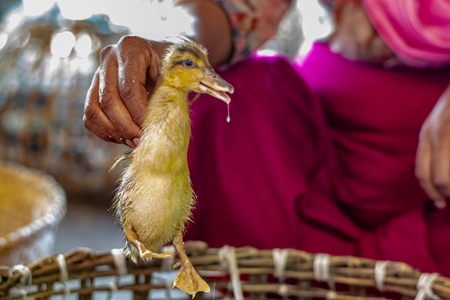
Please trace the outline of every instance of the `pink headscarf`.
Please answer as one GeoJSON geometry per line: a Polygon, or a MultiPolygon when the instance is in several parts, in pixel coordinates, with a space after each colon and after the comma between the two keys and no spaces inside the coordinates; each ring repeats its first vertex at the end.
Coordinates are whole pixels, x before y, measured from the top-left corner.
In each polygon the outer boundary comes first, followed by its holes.
{"type": "Polygon", "coordinates": [[[375,27],[386,43],[397,55],[402,62],[408,65],[418,67],[438,67],[450,64],[450,0],[363,0],[366,9],[375,27]]]}

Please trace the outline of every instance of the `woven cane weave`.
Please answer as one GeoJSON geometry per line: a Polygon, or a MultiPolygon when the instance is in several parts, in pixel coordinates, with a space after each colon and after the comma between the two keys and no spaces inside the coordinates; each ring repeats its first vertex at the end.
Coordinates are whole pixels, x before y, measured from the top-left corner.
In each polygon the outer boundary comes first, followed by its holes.
{"type": "Polygon", "coordinates": [[[55,240],[57,228],[65,213],[66,205],[66,198],[63,190],[52,178],[40,171],[32,170],[16,164],[0,161],[0,265],[8,265],[22,263],[29,263],[51,254],[55,240]]]}
{"type": "Polygon", "coordinates": [[[125,152],[128,148],[103,141],[86,130],[83,124],[83,116],[85,97],[94,73],[98,65],[99,54],[102,47],[115,43],[124,34],[124,30],[117,33],[112,31],[108,19],[101,16],[95,16],[89,19],[76,21],[64,19],[56,7],[48,12],[38,17],[24,17],[16,27],[3,29],[0,33],[0,37],[8,36],[5,44],[0,43],[0,159],[14,161],[26,166],[43,170],[55,178],[68,193],[72,191],[95,191],[114,184],[118,177],[119,170],[108,172],[116,156],[125,152]]]}
{"type": "MultiPolygon", "coordinates": [[[[312,254],[297,250],[282,249],[266,250],[245,247],[241,248],[226,247],[219,249],[211,249],[201,242],[186,242],[186,251],[199,274],[209,282],[212,291],[208,294],[198,293],[196,299],[301,299],[357,300],[400,299],[450,299],[450,279],[434,274],[422,273],[403,263],[384,261],[376,261],[364,258],[331,256],[326,254],[312,254]]],[[[155,260],[137,265],[123,256],[118,249],[107,252],[94,252],[88,249],[76,249],[63,255],[57,254],[43,259],[26,266],[3,267],[3,275],[0,285],[0,297],[49,299],[55,296],[62,296],[66,299],[189,299],[188,295],[171,287],[173,275],[172,266],[178,259],[155,260]]]]}

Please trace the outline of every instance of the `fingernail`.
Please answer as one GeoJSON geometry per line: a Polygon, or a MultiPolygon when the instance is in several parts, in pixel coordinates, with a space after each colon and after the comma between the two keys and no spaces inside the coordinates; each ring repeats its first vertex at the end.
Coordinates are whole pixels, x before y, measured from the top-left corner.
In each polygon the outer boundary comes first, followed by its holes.
{"type": "Polygon", "coordinates": [[[435,206],[440,209],[444,209],[446,206],[446,202],[444,201],[440,201],[438,202],[437,203],[436,201],[435,206]]]}
{"type": "Polygon", "coordinates": [[[131,148],[134,148],[132,149],[136,148],[136,145],[131,141],[127,139],[126,141],[125,139],[125,144],[131,148]]]}
{"type": "Polygon", "coordinates": [[[135,145],[137,146],[139,143],[140,142],[140,138],[135,138],[132,140],[134,144],[135,145]]]}

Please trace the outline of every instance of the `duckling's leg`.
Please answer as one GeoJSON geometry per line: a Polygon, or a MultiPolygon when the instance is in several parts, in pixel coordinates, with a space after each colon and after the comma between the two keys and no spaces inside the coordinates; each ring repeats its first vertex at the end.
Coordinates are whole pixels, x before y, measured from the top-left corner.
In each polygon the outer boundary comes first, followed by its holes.
{"type": "Polygon", "coordinates": [[[172,255],[172,251],[169,251],[161,253],[156,253],[151,251],[147,249],[143,243],[139,241],[138,235],[134,229],[129,227],[125,227],[124,230],[124,234],[129,242],[137,248],[139,252],[139,256],[143,259],[154,258],[159,258],[159,259],[171,257],[172,255]]]}
{"type": "Polygon", "coordinates": [[[178,288],[184,291],[189,294],[191,294],[193,299],[198,291],[209,292],[210,290],[208,285],[197,273],[184,250],[182,234],[180,231],[173,239],[173,244],[179,255],[180,259],[178,263],[174,265],[174,269],[179,266],[180,269],[174,280],[173,286],[178,288]]]}

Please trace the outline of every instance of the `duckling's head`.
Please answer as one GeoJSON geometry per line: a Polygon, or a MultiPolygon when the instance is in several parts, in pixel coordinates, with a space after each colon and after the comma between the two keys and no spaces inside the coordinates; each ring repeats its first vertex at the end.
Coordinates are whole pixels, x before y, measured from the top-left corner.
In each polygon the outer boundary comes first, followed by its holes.
{"type": "Polygon", "coordinates": [[[229,103],[231,98],[225,93],[234,93],[234,87],[220,77],[214,70],[209,63],[207,51],[204,47],[192,41],[181,37],[180,41],[171,46],[168,51],[162,62],[161,72],[163,77],[163,85],[167,85],[185,92],[193,91],[199,93],[205,93],[229,103]]]}

